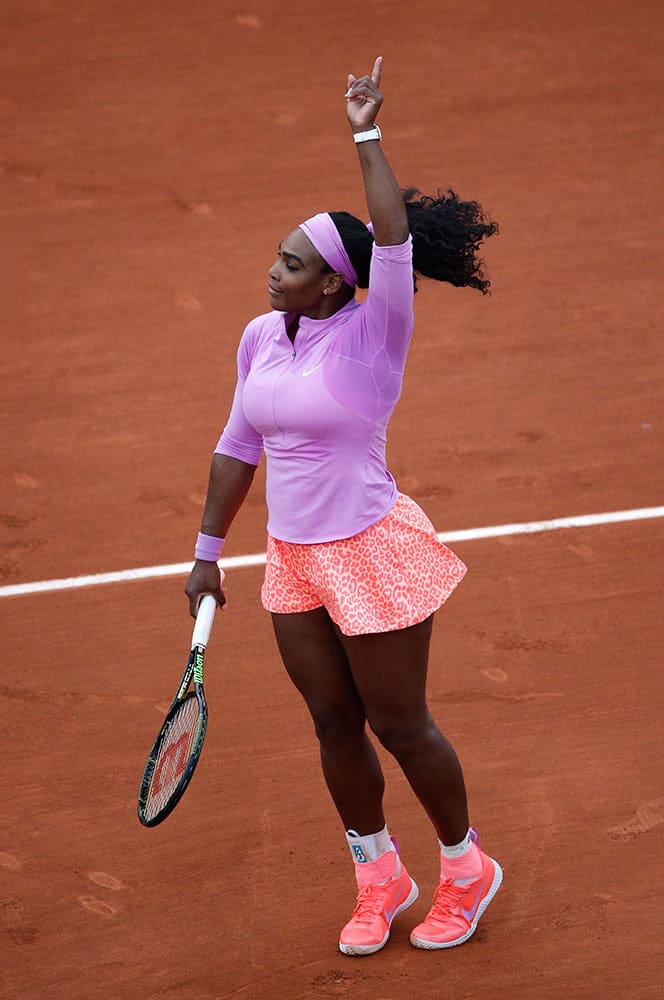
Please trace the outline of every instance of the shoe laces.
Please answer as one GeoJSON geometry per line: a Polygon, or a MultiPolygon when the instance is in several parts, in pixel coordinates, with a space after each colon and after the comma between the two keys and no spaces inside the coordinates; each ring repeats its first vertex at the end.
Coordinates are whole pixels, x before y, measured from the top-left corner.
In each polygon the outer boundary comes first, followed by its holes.
{"type": "Polygon", "coordinates": [[[438,919],[444,921],[448,918],[463,896],[468,886],[460,886],[456,884],[451,880],[442,880],[435,892],[430,916],[438,919]]]}
{"type": "Polygon", "coordinates": [[[359,890],[355,909],[351,918],[356,922],[361,923],[371,923],[379,912],[383,903],[386,892],[386,887],[382,885],[372,884],[368,884],[359,890]]]}

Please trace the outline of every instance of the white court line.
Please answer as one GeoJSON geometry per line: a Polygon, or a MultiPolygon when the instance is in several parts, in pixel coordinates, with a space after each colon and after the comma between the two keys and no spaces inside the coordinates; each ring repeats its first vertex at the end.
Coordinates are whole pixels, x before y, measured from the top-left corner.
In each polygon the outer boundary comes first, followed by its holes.
{"type": "MultiPolygon", "coordinates": [[[[598,514],[567,517],[545,521],[505,524],[496,526],[437,533],[439,540],[446,542],[467,541],[479,539],[543,532],[565,529],[609,524],[664,517],[664,506],[660,506],[598,514]]],[[[0,598],[71,589],[139,580],[188,574],[194,561],[187,562],[133,569],[83,576],[32,582],[0,587],[0,598]]],[[[242,568],[265,564],[266,553],[223,558],[219,564],[223,569],[242,568]]]]}

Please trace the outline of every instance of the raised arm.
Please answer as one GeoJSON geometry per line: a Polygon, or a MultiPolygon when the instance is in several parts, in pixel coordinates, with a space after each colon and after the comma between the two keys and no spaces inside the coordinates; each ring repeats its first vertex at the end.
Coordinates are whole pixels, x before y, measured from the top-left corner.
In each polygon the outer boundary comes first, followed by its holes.
{"type": "MultiPolygon", "coordinates": [[[[406,211],[401,191],[377,138],[356,144],[362,172],[369,215],[373,225],[375,242],[380,246],[402,245],[408,238],[409,231],[406,211]]],[[[346,95],[348,119],[354,134],[370,130],[373,126],[384,98],[379,89],[383,57],[379,56],[376,60],[370,76],[354,77],[351,73],[348,77],[348,87],[346,95]]]]}

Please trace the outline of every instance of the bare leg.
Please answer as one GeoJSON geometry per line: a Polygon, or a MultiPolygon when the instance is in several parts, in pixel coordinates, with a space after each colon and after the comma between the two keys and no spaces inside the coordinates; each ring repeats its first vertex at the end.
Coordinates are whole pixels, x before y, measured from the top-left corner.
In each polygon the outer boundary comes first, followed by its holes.
{"type": "Polygon", "coordinates": [[[363,833],[375,833],[386,825],[382,805],[384,779],[375,750],[367,734],[364,709],[352,677],[347,658],[331,619],[323,607],[312,611],[298,614],[272,614],[273,624],[280,653],[289,676],[304,698],[312,716],[319,741],[323,774],[333,800],[346,829],[356,829],[363,833]]]}
{"type": "Polygon", "coordinates": [[[391,632],[347,637],[334,627],[346,653],[354,681],[370,726],[382,744],[397,760],[415,793],[432,821],[443,843],[454,844],[462,840],[468,829],[468,814],[463,774],[455,751],[434,723],[426,703],[426,683],[429,647],[433,618],[406,629],[391,632]]]}

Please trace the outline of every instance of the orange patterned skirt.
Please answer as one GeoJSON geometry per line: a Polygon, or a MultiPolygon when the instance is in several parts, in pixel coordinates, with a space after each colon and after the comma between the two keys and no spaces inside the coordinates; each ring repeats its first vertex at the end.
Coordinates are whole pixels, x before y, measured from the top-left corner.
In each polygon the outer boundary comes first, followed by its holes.
{"type": "Polygon", "coordinates": [[[268,535],[266,572],[261,594],[263,605],[268,611],[279,614],[301,613],[323,606],[344,634],[353,635],[383,632],[406,628],[424,620],[443,604],[466,573],[466,566],[453,552],[437,539],[434,527],[416,502],[400,493],[396,503],[384,518],[366,530],[352,537],[323,543],[303,544],[285,542],[268,535]]]}

